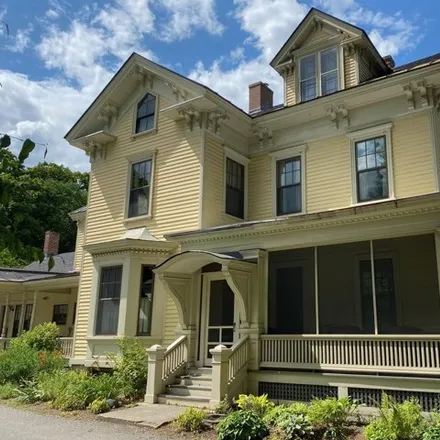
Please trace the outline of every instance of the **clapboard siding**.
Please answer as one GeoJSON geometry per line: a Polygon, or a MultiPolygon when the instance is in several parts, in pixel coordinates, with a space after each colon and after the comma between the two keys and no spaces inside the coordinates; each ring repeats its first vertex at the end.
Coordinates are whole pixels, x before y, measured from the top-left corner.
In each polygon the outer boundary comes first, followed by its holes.
{"type": "Polygon", "coordinates": [[[80,220],[76,222],[77,226],[77,235],[76,239],[75,250],[74,267],[76,271],[80,271],[81,269],[83,254],[83,249],[85,234],[85,220],[80,220]]]}
{"type": "Polygon", "coordinates": [[[349,54],[345,51],[344,50],[345,55],[344,56],[345,84],[345,88],[353,87],[353,86],[357,85],[356,64],[355,54],[349,54]]]}
{"type": "Polygon", "coordinates": [[[169,296],[167,296],[166,306],[165,313],[164,328],[163,345],[166,346],[170,345],[176,338],[176,331],[179,325],[179,321],[178,312],[174,300],[169,296]]]}
{"type": "Polygon", "coordinates": [[[285,98],[285,105],[289,106],[292,105],[296,104],[296,71],[294,71],[285,76],[285,89],[286,93],[285,98]]]}
{"type": "Polygon", "coordinates": [[[249,202],[248,209],[248,216],[250,221],[270,218],[273,214],[272,195],[271,164],[271,159],[268,155],[253,157],[249,162],[248,173],[249,188],[248,197],[249,202]]]}

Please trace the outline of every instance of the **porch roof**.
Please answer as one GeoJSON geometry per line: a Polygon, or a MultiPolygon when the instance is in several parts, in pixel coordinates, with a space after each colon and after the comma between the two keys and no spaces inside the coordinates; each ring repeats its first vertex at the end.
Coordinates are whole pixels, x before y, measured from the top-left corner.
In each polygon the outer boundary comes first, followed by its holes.
{"type": "Polygon", "coordinates": [[[255,264],[249,261],[244,261],[242,255],[238,252],[224,254],[199,250],[190,250],[181,252],[170,257],[154,269],[154,272],[159,274],[168,271],[179,273],[192,273],[206,265],[212,263],[217,263],[223,265],[232,262],[239,262],[242,264],[255,264]]]}

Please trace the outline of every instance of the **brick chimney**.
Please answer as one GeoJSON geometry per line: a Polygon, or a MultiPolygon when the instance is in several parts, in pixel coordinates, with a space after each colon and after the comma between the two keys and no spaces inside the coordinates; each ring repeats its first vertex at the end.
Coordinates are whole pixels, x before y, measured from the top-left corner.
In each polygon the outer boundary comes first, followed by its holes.
{"type": "Polygon", "coordinates": [[[267,84],[260,81],[249,85],[249,113],[251,114],[266,110],[273,107],[273,91],[269,88],[267,84]]]}
{"type": "Polygon", "coordinates": [[[45,236],[44,247],[43,249],[45,257],[53,256],[58,254],[59,244],[59,235],[57,232],[53,231],[46,231],[45,236]]]}
{"type": "Polygon", "coordinates": [[[390,69],[393,69],[395,66],[395,62],[392,56],[390,55],[386,55],[388,56],[384,56],[383,59],[384,61],[390,69]]]}

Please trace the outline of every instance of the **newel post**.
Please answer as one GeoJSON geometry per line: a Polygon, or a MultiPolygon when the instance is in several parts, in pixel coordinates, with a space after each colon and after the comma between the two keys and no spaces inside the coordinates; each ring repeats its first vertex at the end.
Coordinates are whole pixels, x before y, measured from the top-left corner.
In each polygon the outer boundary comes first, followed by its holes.
{"type": "Polygon", "coordinates": [[[158,395],[163,391],[162,384],[163,367],[164,359],[166,348],[159,345],[155,345],[147,349],[148,357],[148,371],[147,384],[145,398],[145,402],[150,403],[156,403],[158,399],[158,395]]]}
{"type": "Polygon", "coordinates": [[[228,390],[229,361],[231,354],[231,349],[226,347],[223,345],[219,345],[210,351],[212,358],[212,393],[210,403],[212,405],[216,405],[220,403],[226,395],[228,390]]]}

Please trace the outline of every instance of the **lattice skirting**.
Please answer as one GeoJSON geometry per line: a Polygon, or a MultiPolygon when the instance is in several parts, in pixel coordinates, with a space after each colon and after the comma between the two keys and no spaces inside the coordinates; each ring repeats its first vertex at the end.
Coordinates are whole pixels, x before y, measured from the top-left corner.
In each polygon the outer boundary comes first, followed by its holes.
{"type": "Polygon", "coordinates": [[[337,397],[338,393],[338,388],[333,386],[300,384],[265,382],[259,382],[259,395],[267,394],[269,398],[275,401],[279,400],[282,401],[294,401],[309,402],[314,398],[337,397]]]}

